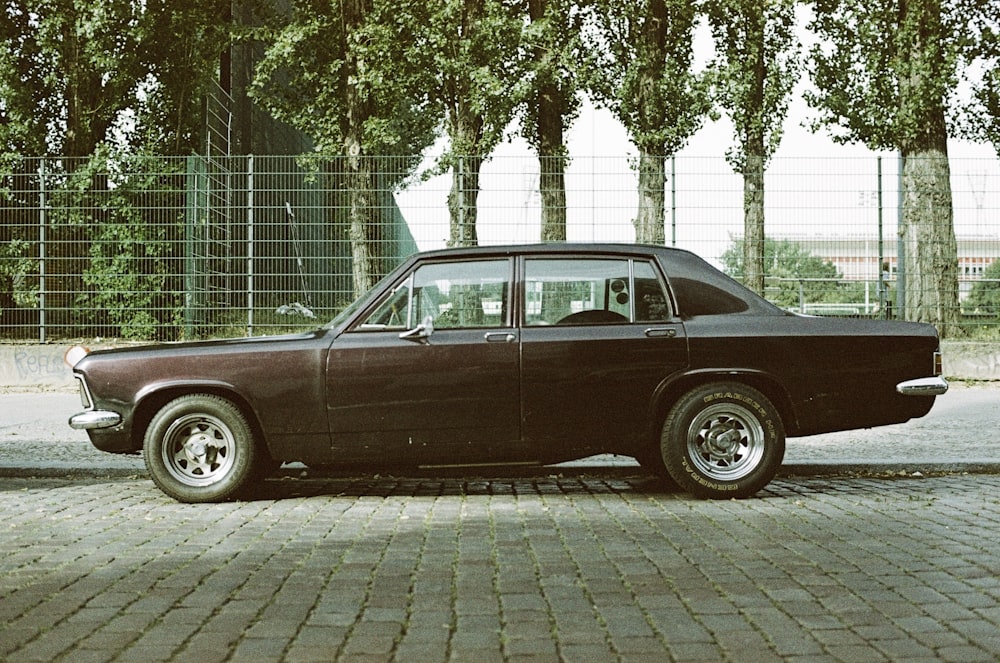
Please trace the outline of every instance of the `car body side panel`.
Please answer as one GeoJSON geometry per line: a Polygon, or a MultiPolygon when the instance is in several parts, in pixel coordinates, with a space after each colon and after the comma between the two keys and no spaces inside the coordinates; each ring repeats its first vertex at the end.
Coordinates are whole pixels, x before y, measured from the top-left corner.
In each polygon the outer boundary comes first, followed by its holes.
{"type": "Polygon", "coordinates": [[[924,415],[933,404],[934,397],[904,396],[896,393],[896,385],[901,381],[933,375],[933,358],[938,342],[932,326],[910,323],[897,323],[886,321],[840,320],[794,316],[700,316],[686,321],[693,369],[701,368],[753,370],[768,376],[782,386],[794,412],[786,423],[790,437],[899,423],[924,415]]]}
{"type": "Polygon", "coordinates": [[[327,374],[329,417],[332,439],[329,462],[351,462],[368,459],[390,464],[459,463],[471,456],[484,462],[508,460],[520,457],[518,347],[514,330],[508,327],[434,331],[425,344],[399,338],[399,332],[352,332],[341,335],[332,346],[327,374]]]}
{"type": "Polygon", "coordinates": [[[601,452],[631,453],[648,441],[656,388],[671,375],[685,369],[688,362],[684,327],[678,322],[568,327],[535,327],[522,329],[522,360],[523,382],[522,411],[524,435],[528,440],[545,447],[549,458],[570,457],[601,452]]]}
{"type": "Polygon", "coordinates": [[[325,396],[322,369],[330,340],[324,331],[302,335],[218,342],[173,344],[132,349],[96,352],[81,361],[75,369],[84,374],[95,400],[94,408],[118,411],[124,419],[117,428],[88,430],[95,447],[104,450],[118,452],[139,451],[143,431],[132,431],[133,423],[137,413],[147,418],[167,399],[186,393],[206,392],[228,394],[245,404],[259,425],[274,455],[281,458],[297,456],[320,442],[326,447],[329,439],[324,400],[325,396]]]}

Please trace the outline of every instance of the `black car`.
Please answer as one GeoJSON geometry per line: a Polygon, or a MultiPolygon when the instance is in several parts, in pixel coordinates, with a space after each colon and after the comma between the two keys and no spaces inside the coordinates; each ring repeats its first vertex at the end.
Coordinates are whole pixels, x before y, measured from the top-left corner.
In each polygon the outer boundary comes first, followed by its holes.
{"type": "Polygon", "coordinates": [[[142,453],[153,480],[166,494],[185,502],[215,501],[237,496],[283,462],[364,467],[554,463],[605,452],[635,456],[648,471],[668,475],[694,495],[711,498],[750,497],[771,481],[783,460],[785,438],[903,422],[926,414],[948,385],[940,376],[939,340],[934,326],[916,323],[807,317],[781,311],[690,252],[655,246],[554,244],[443,250],[414,255],[323,328],[298,335],[173,344],[92,352],[74,363],[86,410],[70,418],[71,427],[87,430],[96,448],[115,453],[142,453]]]}

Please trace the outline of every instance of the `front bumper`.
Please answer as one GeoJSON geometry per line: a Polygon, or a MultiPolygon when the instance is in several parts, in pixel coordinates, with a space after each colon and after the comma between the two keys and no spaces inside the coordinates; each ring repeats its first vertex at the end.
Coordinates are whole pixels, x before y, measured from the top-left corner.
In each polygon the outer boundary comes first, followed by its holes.
{"type": "Polygon", "coordinates": [[[69,420],[70,427],[76,430],[88,430],[108,428],[118,426],[122,421],[121,415],[115,412],[99,410],[88,410],[72,416],[69,420]]]}
{"type": "Polygon", "coordinates": [[[898,384],[896,387],[897,392],[904,395],[923,396],[937,396],[946,393],[949,387],[947,381],[940,377],[928,377],[905,381],[898,384]]]}

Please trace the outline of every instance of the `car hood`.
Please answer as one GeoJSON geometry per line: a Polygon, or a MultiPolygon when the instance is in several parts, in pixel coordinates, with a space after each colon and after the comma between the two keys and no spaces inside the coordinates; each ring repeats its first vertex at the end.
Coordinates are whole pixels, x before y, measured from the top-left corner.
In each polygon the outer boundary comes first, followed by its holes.
{"type": "Polygon", "coordinates": [[[95,350],[86,357],[97,357],[131,355],[181,355],[189,353],[197,353],[215,348],[219,349],[228,348],[253,351],[255,347],[265,348],[279,344],[291,344],[318,339],[326,334],[326,330],[319,329],[308,332],[244,338],[237,338],[152,344],[95,350]]]}

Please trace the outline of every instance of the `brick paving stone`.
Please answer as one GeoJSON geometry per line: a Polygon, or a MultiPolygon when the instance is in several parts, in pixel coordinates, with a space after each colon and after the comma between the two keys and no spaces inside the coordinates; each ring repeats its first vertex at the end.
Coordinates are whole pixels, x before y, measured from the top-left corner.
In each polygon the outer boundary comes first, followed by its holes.
{"type": "Polygon", "coordinates": [[[503,478],[361,476],[269,481],[261,499],[216,505],[182,505],[164,498],[146,479],[30,479],[0,476],[0,494],[7,496],[0,546],[0,659],[7,661],[398,661],[738,661],[912,660],[971,661],[1000,659],[1000,553],[995,549],[1000,475],[947,475],[922,477],[782,477],[752,500],[712,502],[665,490],[645,477],[580,473],[503,478]]]}

